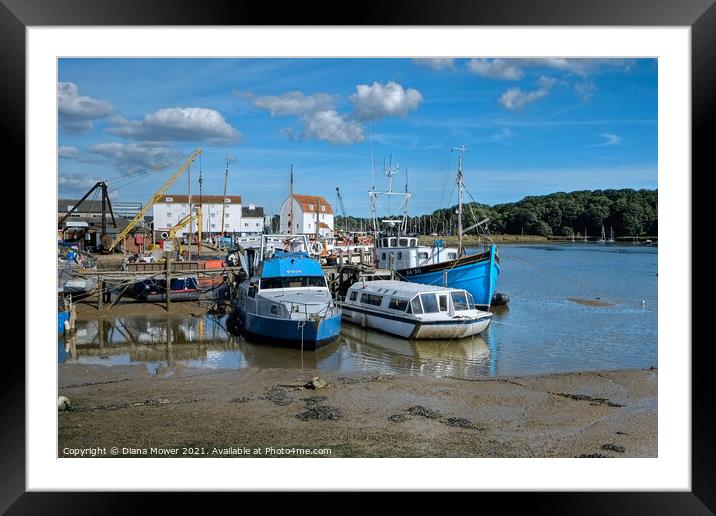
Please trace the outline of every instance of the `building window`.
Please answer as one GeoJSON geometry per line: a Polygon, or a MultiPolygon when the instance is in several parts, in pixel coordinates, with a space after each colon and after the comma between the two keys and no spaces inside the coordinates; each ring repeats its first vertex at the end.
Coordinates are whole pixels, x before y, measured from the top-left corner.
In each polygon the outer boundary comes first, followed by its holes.
{"type": "Polygon", "coordinates": [[[168,203],[173,202],[173,198],[171,197],[166,197],[164,201],[168,203]]]}
{"type": "Polygon", "coordinates": [[[326,207],[325,206],[321,206],[322,211],[326,212],[324,211],[326,211],[326,207]]]}
{"type": "Polygon", "coordinates": [[[313,204],[309,204],[308,206],[308,210],[311,211],[315,210],[314,209],[314,205],[313,204]]]}
{"type": "Polygon", "coordinates": [[[211,228],[216,228],[216,224],[211,224],[211,228]]]}
{"type": "Polygon", "coordinates": [[[248,223],[244,223],[244,227],[248,227],[250,225],[248,223]]]}
{"type": "Polygon", "coordinates": [[[230,224],[225,224],[225,226],[227,229],[231,227],[230,224]]]}
{"type": "Polygon", "coordinates": [[[172,217],[172,213],[171,212],[167,212],[166,216],[169,218],[172,217]]]}

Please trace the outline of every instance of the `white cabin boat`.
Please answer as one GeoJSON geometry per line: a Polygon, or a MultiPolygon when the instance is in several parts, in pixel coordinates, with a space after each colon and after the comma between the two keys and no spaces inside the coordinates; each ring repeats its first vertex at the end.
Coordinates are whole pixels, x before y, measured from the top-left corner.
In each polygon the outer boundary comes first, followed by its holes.
{"type": "Polygon", "coordinates": [[[487,328],[492,318],[492,313],[477,309],[472,295],[463,289],[452,288],[399,281],[378,280],[354,283],[348,290],[345,300],[339,303],[343,312],[343,320],[405,338],[416,339],[448,339],[461,338],[479,334],[487,328]]]}

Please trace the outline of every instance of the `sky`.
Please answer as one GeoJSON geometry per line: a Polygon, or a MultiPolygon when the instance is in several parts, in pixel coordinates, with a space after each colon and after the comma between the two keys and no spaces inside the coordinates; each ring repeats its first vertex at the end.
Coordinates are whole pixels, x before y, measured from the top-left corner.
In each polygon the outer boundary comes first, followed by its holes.
{"type": "Polygon", "coordinates": [[[201,174],[203,194],[223,195],[225,170],[229,170],[227,192],[276,214],[289,192],[289,170],[293,166],[296,193],[324,196],[340,212],[335,189],[339,186],[347,214],[369,216],[369,189],[386,190],[385,166],[392,165],[394,190],[404,190],[406,178],[412,195],[409,213],[417,215],[454,205],[458,153],[451,150],[464,144],[463,174],[468,199],[491,205],[554,192],[592,189],[657,187],[657,59],[502,59],[498,58],[420,59],[328,59],[306,58],[272,59],[69,59],[58,60],[58,195],[62,198],[80,198],[99,180],[106,180],[112,200],[145,203],[197,147],[202,155],[168,192],[198,195],[201,174]]]}

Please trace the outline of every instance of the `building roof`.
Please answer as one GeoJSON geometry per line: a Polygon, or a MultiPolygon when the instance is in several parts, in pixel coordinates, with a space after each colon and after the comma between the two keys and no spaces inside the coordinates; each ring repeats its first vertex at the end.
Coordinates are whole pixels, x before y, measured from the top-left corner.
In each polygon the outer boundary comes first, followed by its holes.
{"type": "Polygon", "coordinates": [[[259,207],[257,206],[252,209],[250,207],[242,206],[242,217],[264,217],[264,211],[263,207],[259,207]]]}
{"type": "MultiPolygon", "coordinates": [[[[241,204],[241,196],[233,196],[229,195],[225,196],[219,195],[201,195],[201,202],[204,204],[223,204],[225,199],[229,199],[228,204],[241,204]]],[[[157,203],[172,204],[170,203],[187,204],[189,201],[189,195],[170,194],[166,194],[161,197],[157,203]]],[[[192,194],[192,204],[198,204],[200,200],[200,196],[197,194],[192,194]]]]}
{"type": "MultiPolygon", "coordinates": [[[[101,201],[91,200],[84,200],[75,212],[76,213],[101,213],[102,207],[101,201]]],[[[58,213],[65,214],[80,200],[78,199],[58,199],[58,213]]],[[[106,211],[109,211],[108,207],[106,211]]]]}
{"type": "Polygon", "coordinates": [[[319,221],[318,225],[320,229],[321,228],[331,229],[329,225],[324,222],[320,221],[319,221]]]}
{"type": "Polygon", "coordinates": [[[298,202],[303,212],[318,212],[318,206],[324,207],[327,209],[319,211],[322,213],[333,214],[332,206],[321,196],[317,196],[297,194],[293,194],[293,198],[298,202]]]}

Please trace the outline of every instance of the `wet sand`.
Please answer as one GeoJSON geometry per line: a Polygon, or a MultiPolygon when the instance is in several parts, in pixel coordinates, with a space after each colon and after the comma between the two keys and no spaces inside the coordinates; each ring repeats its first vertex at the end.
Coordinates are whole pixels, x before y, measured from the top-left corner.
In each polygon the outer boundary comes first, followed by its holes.
{"type": "Polygon", "coordinates": [[[59,456],[67,456],[62,449],[100,447],[120,449],[120,456],[132,456],[134,452],[123,453],[121,448],[146,449],[148,456],[183,456],[187,447],[211,457],[226,456],[216,449],[235,448],[228,456],[246,456],[236,449],[277,448],[331,448],[331,457],[657,457],[657,369],[559,374],[492,379],[431,378],[403,376],[344,377],[329,373],[321,376],[329,386],[316,390],[301,387],[313,376],[312,372],[282,369],[202,370],[174,367],[170,370],[160,368],[153,376],[144,365],[106,367],[77,364],[59,364],[59,393],[71,401],[71,410],[59,412],[59,456]]]}

